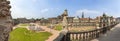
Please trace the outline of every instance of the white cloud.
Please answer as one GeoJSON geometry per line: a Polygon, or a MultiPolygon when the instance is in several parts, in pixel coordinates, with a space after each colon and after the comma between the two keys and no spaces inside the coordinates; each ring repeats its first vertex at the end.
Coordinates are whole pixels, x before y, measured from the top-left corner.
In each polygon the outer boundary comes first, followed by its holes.
{"type": "Polygon", "coordinates": [[[50,10],[48,9],[43,9],[39,12],[44,13],[48,11],[50,10]]]}

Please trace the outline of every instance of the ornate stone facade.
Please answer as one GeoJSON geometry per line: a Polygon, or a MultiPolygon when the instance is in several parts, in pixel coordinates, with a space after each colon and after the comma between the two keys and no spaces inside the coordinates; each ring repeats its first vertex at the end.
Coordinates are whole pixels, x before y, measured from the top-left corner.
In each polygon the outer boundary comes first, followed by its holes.
{"type": "Polygon", "coordinates": [[[116,19],[117,23],[120,23],[120,17],[119,17],[117,18],[116,19]]]}
{"type": "Polygon", "coordinates": [[[103,16],[100,17],[100,25],[98,26],[102,27],[110,25],[114,23],[115,21],[113,16],[108,16],[104,13],[103,12],[103,16]]]}
{"type": "Polygon", "coordinates": [[[12,30],[12,26],[13,22],[12,24],[12,18],[10,12],[11,14],[10,8],[12,7],[8,4],[10,4],[10,1],[6,0],[0,0],[0,41],[8,41],[9,36],[9,32],[12,30]]]}

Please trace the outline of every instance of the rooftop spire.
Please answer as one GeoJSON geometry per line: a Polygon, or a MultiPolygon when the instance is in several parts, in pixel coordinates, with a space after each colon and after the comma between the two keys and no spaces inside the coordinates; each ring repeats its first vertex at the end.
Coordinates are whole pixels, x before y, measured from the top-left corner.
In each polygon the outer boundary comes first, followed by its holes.
{"type": "Polygon", "coordinates": [[[106,16],[106,13],[103,12],[103,16],[106,16]]]}
{"type": "Polygon", "coordinates": [[[84,12],[82,12],[82,18],[84,18],[84,12]]]}

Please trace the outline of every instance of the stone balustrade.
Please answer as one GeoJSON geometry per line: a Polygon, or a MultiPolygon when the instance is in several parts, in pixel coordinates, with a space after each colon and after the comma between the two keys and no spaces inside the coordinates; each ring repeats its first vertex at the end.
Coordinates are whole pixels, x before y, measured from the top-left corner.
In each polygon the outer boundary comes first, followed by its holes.
{"type": "Polygon", "coordinates": [[[69,31],[65,33],[67,34],[63,34],[63,32],[61,32],[59,36],[58,35],[58,39],[57,37],[54,41],[89,41],[95,38],[97,38],[101,35],[106,33],[108,31],[113,27],[119,23],[115,23],[101,28],[100,29],[96,29],[91,31],[81,32],[69,32],[69,31]]]}

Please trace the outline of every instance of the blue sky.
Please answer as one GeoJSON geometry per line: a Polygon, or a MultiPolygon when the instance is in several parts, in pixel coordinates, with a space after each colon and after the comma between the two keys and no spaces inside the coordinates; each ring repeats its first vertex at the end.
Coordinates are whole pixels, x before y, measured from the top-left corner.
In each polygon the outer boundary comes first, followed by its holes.
{"type": "Polygon", "coordinates": [[[23,19],[23,17],[30,18],[40,18],[44,17],[46,18],[51,17],[55,17],[62,14],[65,9],[67,9],[69,14],[69,16],[74,16],[72,17],[76,16],[80,16],[81,18],[81,12],[84,12],[85,13],[85,17],[90,17],[88,16],[93,17],[94,17],[102,15],[103,13],[104,12],[109,15],[111,16],[118,17],[120,16],[120,11],[119,13],[120,9],[120,1],[118,0],[10,0],[11,2],[10,6],[11,5],[12,6],[11,11],[12,11],[11,13],[13,18],[18,18],[22,17],[23,19]]]}

